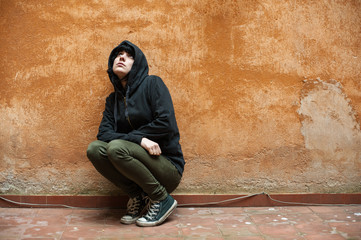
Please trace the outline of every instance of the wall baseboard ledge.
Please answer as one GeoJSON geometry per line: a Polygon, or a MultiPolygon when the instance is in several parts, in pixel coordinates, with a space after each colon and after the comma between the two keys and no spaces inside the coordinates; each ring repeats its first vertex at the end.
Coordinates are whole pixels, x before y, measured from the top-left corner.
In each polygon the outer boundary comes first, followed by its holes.
{"type": "MultiPolygon", "coordinates": [[[[325,194],[321,193],[299,194],[274,194],[260,193],[249,195],[190,195],[171,195],[178,201],[179,207],[263,207],[286,206],[306,206],[329,205],[340,205],[361,204],[361,193],[345,193],[325,194]]],[[[0,195],[0,207],[5,208],[14,208],[18,207],[25,208],[62,208],[66,207],[83,208],[114,208],[125,209],[128,200],[128,196],[88,196],[84,195],[76,196],[60,195],[62,196],[38,195],[0,195]]]]}

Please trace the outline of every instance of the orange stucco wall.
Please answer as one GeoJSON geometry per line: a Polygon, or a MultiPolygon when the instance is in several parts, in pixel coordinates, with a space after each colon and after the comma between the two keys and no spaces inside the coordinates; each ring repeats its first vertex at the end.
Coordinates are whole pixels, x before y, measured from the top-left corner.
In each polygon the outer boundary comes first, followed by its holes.
{"type": "Polygon", "coordinates": [[[181,141],[187,163],[183,180],[176,193],[251,193],[266,191],[271,193],[346,192],[361,192],[361,133],[360,128],[361,104],[361,4],[359,0],[322,1],[184,0],[157,1],[153,0],[102,0],[82,1],[14,0],[0,2],[0,123],[0,190],[2,194],[87,194],[91,195],[118,194],[119,190],[98,174],[87,159],[85,153],[88,143],[95,139],[106,96],[113,90],[106,73],[107,59],[111,49],[124,39],[132,41],[144,51],[150,65],[150,73],[161,76],[172,94],[181,135],[181,141]]]}

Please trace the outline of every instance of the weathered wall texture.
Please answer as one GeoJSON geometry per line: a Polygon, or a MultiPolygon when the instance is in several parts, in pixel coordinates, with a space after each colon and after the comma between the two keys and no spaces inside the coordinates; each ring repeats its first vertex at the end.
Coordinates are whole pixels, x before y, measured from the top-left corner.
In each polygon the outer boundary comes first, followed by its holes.
{"type": "Polygon", "coordinates": [[[153,0],[113,1],[104,0],[80,1],[16,0],[12,1],[0,0],[0,105],[0,190],[2,194],[119,194],[118,190],[98,174],[87,159],[85,153],[88,143],[95,139],[106,96],[113,90],[106,73],[108,53],[122,40],[127,39],[143,48],[151,67],[151,73],[161,76],[168,86],[172,94],[182,138],[182,144],[187,163],[183,180],[176,193],[181,194],[204,193],[253,193],[263,191],[272,193],[347,192],[361,192],[361,133],[360,128],[361,106],[361,0],[302,1],[250,0],[177,0],[157,1],[153,0]]]}

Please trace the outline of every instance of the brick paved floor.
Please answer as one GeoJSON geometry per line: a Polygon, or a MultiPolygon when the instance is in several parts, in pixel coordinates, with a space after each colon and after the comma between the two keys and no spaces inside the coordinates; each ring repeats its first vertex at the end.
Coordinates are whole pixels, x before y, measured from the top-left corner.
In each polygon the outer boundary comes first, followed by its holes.
{"type": "Polygon", "coordinates": [[[346,206],[269,207],[205,208],[178,208],[163,225],[157,227],[143,228],[132,225],[123,225],[118,222],[121,217],[125,210],[101,210],[20,208],[0,208],[0,239],[4,240],[19,239],[105,239],[221,239],[263,240],[284,239],[326,240],[361,239],[361,205],[350,205],[346,206]]]}

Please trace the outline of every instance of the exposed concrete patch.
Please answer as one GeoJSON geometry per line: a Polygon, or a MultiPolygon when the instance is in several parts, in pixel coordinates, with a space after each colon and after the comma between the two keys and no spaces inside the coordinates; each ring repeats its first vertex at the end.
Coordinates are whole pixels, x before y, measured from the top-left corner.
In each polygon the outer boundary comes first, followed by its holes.
{"type": "Polygon", "coordinates": [[[334,80],[331,80],[327,82],[320,79],[315,80],[305,80],[305,84],[302,92],[301,101],[301,105],[298,111],[302,120],[302,126],[301,131],[305,139],[305,148],[312,150],[320,150],[326,154],[330,154],[334,157],[338,155],[337,159],[341,159],[343,154],[338,154],[350,150],[360,155],[361,137],[360,126],[356,119],[356,115],[346,95],[343,91],[340,83],[334,80]]]}
{"type": "Polygon", "coordinates": [[[360,125],[357,119],[357,116],[347,96],[343,91],[341,84],[335,80],[324,81],[320,79],[313,80],[304,80],[304,86],[301,95],[300,107],[298,111],[302,123],[301,132],[304,137],[305,144],[305,148],[309,150],[312,161],[311,168],[304,177],[311,178],[318,178],[314,180],[319,184],[323,185],[324,189],[336,189],[340,192],[353,187],[354,191],[360,190],[360,185],[361,177],[360,173],[361,163],[361,136],[360,125]],[[345,185],[346,182],[355,182],[354,186],[351,184],[345,185]]]}

